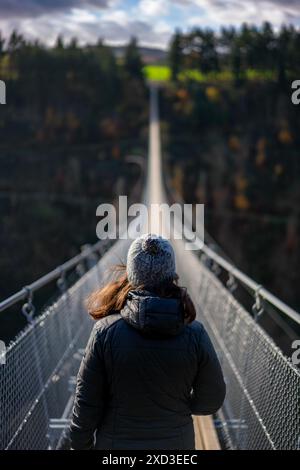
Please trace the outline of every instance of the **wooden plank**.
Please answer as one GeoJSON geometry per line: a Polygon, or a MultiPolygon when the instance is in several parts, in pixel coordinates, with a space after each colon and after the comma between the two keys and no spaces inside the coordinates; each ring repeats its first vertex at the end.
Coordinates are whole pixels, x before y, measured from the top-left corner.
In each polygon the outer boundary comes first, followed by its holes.
{"type": "Polygon", "coordinates": [[[198,417],[194,416],[193,417],[194,428],[195,436],[195,446],[196,450],[204,450],[204,445],[202,439],[201,432],[199,426],[198,417]]]}
{"type": "Polygon", "coordinates": [[[220,445],[213,421],[212,416],[193,416],[195,435],[195,440],[196,450],[220,450],[220,445]]]}

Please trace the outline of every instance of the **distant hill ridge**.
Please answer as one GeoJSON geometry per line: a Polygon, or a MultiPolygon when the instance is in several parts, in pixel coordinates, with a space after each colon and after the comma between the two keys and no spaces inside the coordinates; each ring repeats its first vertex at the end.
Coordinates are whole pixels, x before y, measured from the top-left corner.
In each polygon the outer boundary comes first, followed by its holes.
{"type": "MultiPolygon", "coordinates": [[[[146,47],[139,47],[139,50],[142,57],[143,62],[147,64],[152,63],[162,63],[166,61],[167,57],[167,51],[162,49],[146,47]]],[[[121,58],[123,57],[125,52],[126,46],[108,46],[110,47],[117,58],[121,58]]]]}

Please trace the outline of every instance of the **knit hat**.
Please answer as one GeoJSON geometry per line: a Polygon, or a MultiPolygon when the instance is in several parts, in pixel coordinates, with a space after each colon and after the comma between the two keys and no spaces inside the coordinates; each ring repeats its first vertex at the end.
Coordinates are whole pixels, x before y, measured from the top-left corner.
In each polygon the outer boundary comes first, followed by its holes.
{"type": "Polygon", "coordinates": [[[153,234],[144,234],[133,241],[129,249],[127,257],[127,276],[130,283],[135,287],[142,285],[148,288],[159,286],[162,283],[176,279],[175,255],[172,247],[168,240],[153,234]]]}

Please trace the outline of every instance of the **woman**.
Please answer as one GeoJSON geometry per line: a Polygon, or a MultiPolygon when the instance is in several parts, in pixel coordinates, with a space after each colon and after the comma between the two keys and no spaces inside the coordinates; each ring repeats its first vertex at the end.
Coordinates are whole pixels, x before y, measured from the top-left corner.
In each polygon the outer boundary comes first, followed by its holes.
{"type": "Polygon", "coordinates": [[[196,314],[192,301],[184,289],[177,285],[178,278],[175,268],[175,256],[171,244],[166,240],[155,235],[148,234],[140,237],[131,244],[127,257],[127,265],[122,276],[91,296],[88,303],[89,314],[97,321],[91,335],[79,370],[73,414],[70,431],[72,449],[117,449],[121,450],[154,449],[174,450],[195,448],[193,423],[191,415],[205,415],[215,413],[222,405],[225,395],[225,386],[220,365],[211,342],[202,324],[195,320],[196,314]]]}

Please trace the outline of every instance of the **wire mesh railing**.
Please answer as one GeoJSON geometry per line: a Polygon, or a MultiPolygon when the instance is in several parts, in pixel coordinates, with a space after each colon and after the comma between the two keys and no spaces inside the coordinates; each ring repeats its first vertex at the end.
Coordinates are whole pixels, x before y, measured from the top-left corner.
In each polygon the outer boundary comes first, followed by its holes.
{"type": "Polygon", "coordinates": [[[90,292],[106,280],[110,265],[124,260],[127,249],[128,241],[124,240],[116,243],[103,257],[100,261],[69,288],[51,305],[41,314],[32,319],[28,326],[7,348],[5,362],[0,368],[0,449],[46,449],[55,447],[66,426],[57,426],[54,434],[49,423],[66,416],[66,411],[70,406],[74,389],[74,377],[77,373],[82,356],[82,352],[86,345],[92,326],[92,321],[87,314],[84,307],[84,301],[90,292]]]}
{"type": "Polygon", "coordinates": [[[6,355],[6,364],[0,370],[1,423],[0,434],[1,448],[12,449],[45,449],[49,447],[49,418],[61,416],[70,394],[68,381],[70,377],[77,373],[78,364],[78,350],[86,343],[90,330],[90,320],[83,310],[82,301],[92,286],[94,278],[92,271],[81,278],[73,287],[64,294],[40,316],[36,318],[7,350],[6,355]]]}
{"type": "MultiPolygon", "coordinates": [[[[219,280],[198,258],[193,252],[187,252],[181,240],[175,240],[174,244],[181,283],[187,286],[197,307],[198,317],[205,325],[215,345],[221,361],[227,385],[227,394],[225,403],[216,421],[218,425],[227,436],[230,447],[238,449],[299,449],[300,440],[300,373],[219,280]]],[[[0,447],[6,449],[40,449],[55,448],[65,429],[74,390],[74,381],[91,328],[92,322],[84,310],[83,302],[91,290],[105,281],[109,266],[124,260],[130,240],[123,240],[116,243],[93,268],[87,272],[40,315],[36,317],[7,349],[5,366],[0,366],[0,447]],[[54,421],[55,434],[50,426],[54,421]]]]}
{"type": "Polygon", "coordinates": [[[227,440],[234,449],[280,449],[287,450],[300,448],[300,372],[281,351],[245,309],[237,301],[230,292],[212,272],[200,262],[196,255],[183,249],[183,243],[176,242],[176,252],[178,267],[182,283],[187,286],[197,307],[198,319],[203,322],[212,339],[220,358],[227,386],[227,393],[224,405],[218,417],[218,424],[227,435],[227,440]]]}
{"type": "MultiPolygon", "coordinates": [[[[120,240],[86,273],[81,272],[81,278],[70,288],[65,287],[64,270],[72,268],[87,255],[80,255],[30,286],[0,303],[0,311],[26,298],[27,302],[23,307],[23,311],[30,323],[8,348],[6,354],[6,364],[2,367],[0,355],[0,449],[40,449],[55,448],[61,439],[68,421],[74,392],[74,377],[77,373],[84,348],[93,325],[85,311],[83,301],[92,290],[106,280],[106,273],[109,266],[123,261],[131,240],[120,240]],[[58,277],[60,281],[60,287],[63,292],[40,316],[33,316],[33,301],[30,293],[58,277]],[[53,438],[53,428],[57,432],[53,438]]],[[[221,361],[227,385],[227,397],[216,422],[224,434],[229,447],[236,449],[300,449],[300,373],[267,335],[245,308],[234,298],[230,291],[221,282],[199,259],[194,252],[185,251],[182,240],[173,240],[181,284],[186,285],[197,307],[198,319],[204,323],[214,343],[221,361]]],[[[299,322],[299,315],[209,248],[204,245],[203,252],[230,275],[231,285],[237,280],[250,286],[256,297],[255,309],[258,315],[260,297],[270,302],[295,322],[299,322]]],[[[160,157],[159,149],[154,144],[159,137],[157,128],[152,134],[152,153],[160,157]]],[[[162,196],[162,191],[157,189],[155,172],[152,179],[154,190],[162,196]]],[[[158,120],[153,112],[154,122],[158,120]]]]}

